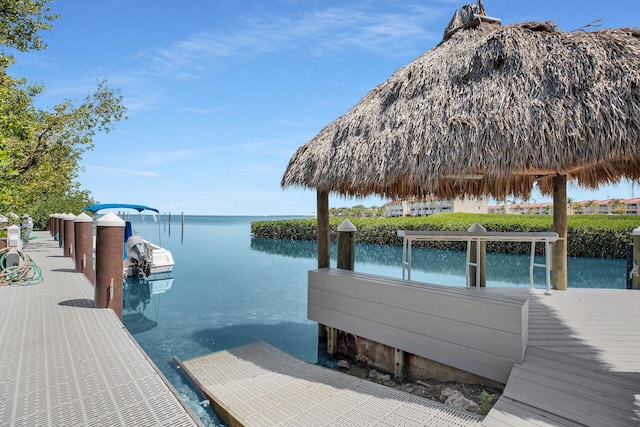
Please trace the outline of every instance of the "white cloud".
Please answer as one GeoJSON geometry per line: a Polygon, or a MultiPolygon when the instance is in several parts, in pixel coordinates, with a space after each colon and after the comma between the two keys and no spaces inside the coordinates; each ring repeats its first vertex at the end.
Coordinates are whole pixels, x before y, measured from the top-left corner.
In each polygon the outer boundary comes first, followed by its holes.
{"type": "Polygon", "coordinates": [[[211,62],[224,58],[242,58],[270,52],[303,48],[308,52],[317,55],[331,51],[342,51],[355,48],[371,51],[383,55],[393,55],[404,46],[418,47],[422,52],[426,41],[435,41],[441,37],[440,29],[435,33],[428,31],[429,23],[442,17],[445,9],[430,7],[402,7],[392,12],[386,12],[361,6],[343,6],[308,12],[298,16],[290,16],[270,14],[250,14],[231,28],[198,32],[165,48],[158,48],[141,53],[139,57],[151,61],[153,72],[180,78],[195,78],[209,68],[211,62]]]}
{"type": "Polygon", "coordinates": [[[96,173],[102,175],[131,175],[149,177],[156,177],[161,175],[156,172],[148,171],[127,169],[110,167],[103,166],[89,165],[85,165],[85,171],[89,173],[96,173]]]}

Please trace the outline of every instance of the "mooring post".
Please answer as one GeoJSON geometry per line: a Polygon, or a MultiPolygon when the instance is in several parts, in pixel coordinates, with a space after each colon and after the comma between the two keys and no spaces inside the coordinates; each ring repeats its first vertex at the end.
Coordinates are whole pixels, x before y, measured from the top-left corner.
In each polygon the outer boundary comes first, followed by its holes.
{"type": "Polygon", "coordinates": [[[91,283],[95,285],[93,251],[93,246],[92,225],[93,219],[85,213],[82,213],[75,217],[74,224],[75,248],[75,271],[83,273],[91,283]]]}
{"type": "Polygon", "coordinates": [[[95,308],[112,308],[121,320],[122,318],[122,296],[123,262],[124,232],[125,222],[115,214],[110,212],[96,221],[97,226],[96,243],[96,277],[94,303],[95,308]]]}
{"type": "Polygon", "coordinates": [[[64,216],[67,215],[63,213],[58,216],[58,240],[59,248],[63,248],[64,234],[64,216]]]}
{"type": "Polygon", "coordinates": [[[64,228],[65,232],[64,241],[64,257],[69,257],[73,259],[74,246],[75,240],[74,229],[74,225],[75,215],[69,213],[64,216],[64,228]]]}
{"type": "MultiPolygon", "coordinates": [[[[346,219],[338,226],[337,231],[338,254],[337,255],[337,268],[353,271],[354,270],[356,230],[357,230],[353,223],[346,219]]],[[[327,326],[326,330],[327,334],[327,352],[329,356],[334,356],[337,352],[337,342],[338,330],[335,328],[327,326]]]]}
{"type": "Polygon", "coordinates": [[[59,225],[58,221],[59,215],[57,212],[53,217],[53,236],[55,241],[58,241],[60,237],[59,236],[59,225]]]}
{"type": "Polygon", "coordinates": [[[631,273],[632,277],[632,289],[640,290],[640,272],[638,271],[640,268],[640,227],[637,228],[632,231],[633,253],[633,265],[631,273]]]}
{"type": "Polygon", "coordinates": [[[346,219],[337,228],[338,234],[337,238],[338,242],[337,268],[354,271],[355,249],[355,235],[357,230],[353,223],[346,219]]]}

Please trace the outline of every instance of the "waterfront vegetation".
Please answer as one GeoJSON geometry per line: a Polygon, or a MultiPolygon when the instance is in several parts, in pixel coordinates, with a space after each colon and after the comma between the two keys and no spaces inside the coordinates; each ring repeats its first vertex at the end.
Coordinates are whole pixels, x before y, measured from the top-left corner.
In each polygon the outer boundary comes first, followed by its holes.
{"type": "MultiPolygon", "coordinates": [[[[356,240],[361,244],[402,245],[402,238],[397,236],[397,230],[465,231],[476,221],[491,232],[545,232],[552,231],[552,215],[517,215],[495,214],[440,213],[424,217],[381,218],[348,218],[357,228],[356,240]]],[[[606,215],[570,215],[567,220],[568,230],[568,256],[580,257],[625,258],[626,245],[631,242],[631,232],[640,225],[640,216],[606,215]]],[[[316,219],[296,219],[290,220],[256,221],[251,224],[252,236],[260,238],[294,240],[316,240],[316,219]]],[[[529,254],[530,250],[530,243],[498,242],[487,242],[487,252],[529,254]]],[[[464,250],[465,242],[430,242],[414,242],[414,246],[442,249],[464,250]]],[[[338,225],[346,218],[331,217],[330,222],[331,240],[336,242],[338,225]]],[[[540,244],[537,250],[542,253],[543,248],[540,244]]]]}
{"type": "Polygon", "coordinates": [[[34,0],[26,1],[0,0],[0,102],[0,213],[6,214],[13,212],[21,215],[27,212],[34,220],[36,229],[43,228],[52,212],[79,212],[82,207],[95,202],[88,190],[82,188],[77,179],[81,168],[80,163],[83,153],[93,148],[93,138],[96,132],[109,132],[118,121],[125,119],[126,108],[118,90],[111,89],[104,80],[98,82],[96,90],[85,96],[81,103],[66,99],[47,109],[40,108],[39,96],[46,89],[42,83],[29,83],[26,79],[9,75],[10,66],[17,62],[12,52],[25,52],[43,50],[47,44],[40,38],[40,33],[53,30],[53,22],[59,17],[50,10],[51,0],[34,0]]]}

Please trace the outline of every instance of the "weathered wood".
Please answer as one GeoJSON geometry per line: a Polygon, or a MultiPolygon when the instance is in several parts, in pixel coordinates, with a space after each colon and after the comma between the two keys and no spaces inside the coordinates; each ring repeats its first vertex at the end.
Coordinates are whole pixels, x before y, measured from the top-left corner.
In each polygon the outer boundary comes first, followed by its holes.
{"type": "Polygon", "coordinates": [[[472,289],[457,289],[353,272],[346,270],[321,269],[309,272],[308,318],[318,322],[377,342],[503,383],[507,379],[514,362],[521,361],[527,344],[528,316],[528,300],[493,295],[489,297],[472,289]]]}
{"type": "MultiPolygon", "coordinates": [[[[479,262],[480,270],[480,274],[479,287],[486,287],[486,241],[482,241],[480,244],[480,258],[479,262]]],[[[476,263],[477,258],[477,254],[478,240],[469,242],[470,248],[470,252],[469,257],[471,263],[476,263]]],[[[469,267],[469,286],[474,287],[476,286],[477,270],[476,271],[477,266],[474,265],[469,267]]]]}
{"type": "MultiPolygon", "coordinates": [[[[633,247],[633,259],[634,267],[638,265],[640,269],[640,229],[637,235],[635,229],[632,237],[633,247]]],[[[632,279],[632,289],[636,290],[640,290],[640,271],[635,270],[632,279]]]]}
{"type": "Polygon", "coordinates": [[[552,264],[553,282],[553,288],[557,290],[567,290],[567,206],[566,175],[558,175],[553,178],[553,231],[557,233],[560,239],[553,244],[552,264]]]}
{"type": "Polygon", "coordinates": [[[404,360],[404,353],[401,349],[395,348],[394,351],[394,379],[399,380],[403,380],[404,360]]]}
{"type": "Polygon", "coordinates": [[[317,235],[318,255],[318,268],[330,267],[330,240],[329,217],[329,211],[328,192],[317,191],[317,229],[318,237],[317,235]]]}
{"type": "Polygon", "coordinates": [[[355,252],[356,232],[355,227],[350,221],[346,220],[338,227],[338,237],[337,268],[349,270],[353,271],[355,262],[355,252]]]}

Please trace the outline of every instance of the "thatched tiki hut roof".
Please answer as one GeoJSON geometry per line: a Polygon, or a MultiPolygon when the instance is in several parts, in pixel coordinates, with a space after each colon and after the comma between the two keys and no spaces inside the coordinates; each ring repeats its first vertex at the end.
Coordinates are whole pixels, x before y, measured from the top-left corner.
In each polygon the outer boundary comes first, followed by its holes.
{"type": "Polygon", "coordinates": [[[282,179],[282,186],[302,186],[349,196],[380,195],[393,198],[434,194],[446,198],[467,195],[490,195],[498,199],[510,195],[528,197],[535,182],[543,194],[554,194],[554,221],[564,221],[555,215],[566,215],[566,180],[577,180],[578,185],[594,188],[601,184],[618,182],[622,177],[640,179],[640,30],[623,29],[565,32],[548,22],[527,22],[505,26],[485,23],[455,32],[452,36],[396,72],[386,81],[371,91],[347,113],[327,126],[293,155],[282,179]]]}

